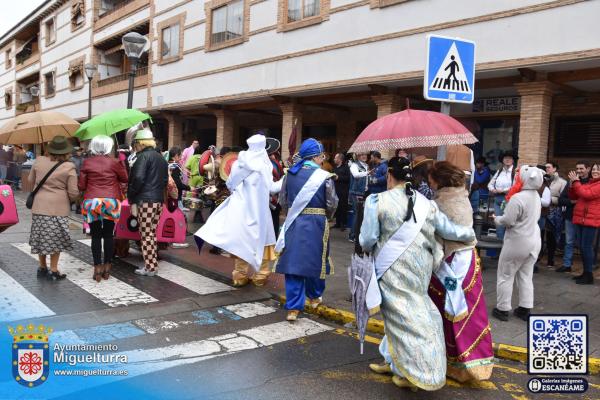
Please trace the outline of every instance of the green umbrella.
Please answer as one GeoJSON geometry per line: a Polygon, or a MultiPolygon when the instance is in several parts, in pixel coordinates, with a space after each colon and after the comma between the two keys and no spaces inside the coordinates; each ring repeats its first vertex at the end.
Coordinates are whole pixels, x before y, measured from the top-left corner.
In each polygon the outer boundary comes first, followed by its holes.
{"type": "Polygon", "coordinates": [[[140,122],[149,119],[151,120],[151,116],[136,109],[118,109],[101,114],[83,123],[73,135],[81,140],[90,140],[96,136],[103,135],[110,136],[116,133],[130,128],[140,122]]]}

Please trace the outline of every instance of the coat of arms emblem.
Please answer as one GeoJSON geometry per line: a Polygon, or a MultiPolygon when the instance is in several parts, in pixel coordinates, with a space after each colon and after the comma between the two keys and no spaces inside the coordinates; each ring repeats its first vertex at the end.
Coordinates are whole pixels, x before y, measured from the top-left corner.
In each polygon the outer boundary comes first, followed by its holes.
{"type": "Polygon", "coordinates": [[[9,332],[13,336],[12,347],[12,371],[14,379],[19,383],[28,387],[35,387],[45,382],[49,376],[49,362],[50,362],[48,337],[52,332],[52,328],[47,328],[42,325],[35,327],[32,323],[25,327],[18,325],[15,330],[9,326],[9,332]]]}

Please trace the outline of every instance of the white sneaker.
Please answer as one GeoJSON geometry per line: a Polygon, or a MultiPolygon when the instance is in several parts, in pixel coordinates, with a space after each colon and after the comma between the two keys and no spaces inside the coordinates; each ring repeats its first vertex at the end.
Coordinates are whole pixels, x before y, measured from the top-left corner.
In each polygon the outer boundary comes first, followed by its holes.
{"type": "Polygon", "coordinates": [[[156,275],[156,271],[150,271],[144,268],[139,268],[134,271],[134,272],[139,275],[146,276],[154,276],[156,275]]]}
{"type": "Polygon", "coordinates": [[[176,249],[187,248],[190,246],[188,243],[172,243],[172,248],[176,249]]]}

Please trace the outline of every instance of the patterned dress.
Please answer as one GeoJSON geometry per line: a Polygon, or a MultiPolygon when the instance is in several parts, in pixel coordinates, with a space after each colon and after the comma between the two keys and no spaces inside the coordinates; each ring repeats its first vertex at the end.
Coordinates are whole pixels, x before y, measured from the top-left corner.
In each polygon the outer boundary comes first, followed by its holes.
{"type": "MultiPolygon", "coordinates": [[[[413,384],[424,390],[437,390],[444,386],[446,379],[446,356],[442,318],[437,308],[427,293],[434,266],[438,266],[443,256],[441,247],[435,238],[435,234],[472,239],[474,234],[471,228],[462,229],[449,222],[447,217],[432,202],[425,221],[414,240],[405,251],[389,268],[378,281],[382,297],[381,310],[385,324],[386,346],[391,356],[392,368],[395,373],[406,378],[413,384]]],[[[403,219],[407,212],[408,198],[402,185],[391,190],[375,195],[368,196],[365,206],[365,214],[360,236],[360,243],[364,250],[372,250],[376,254],[403,224],[403,219]]]]}

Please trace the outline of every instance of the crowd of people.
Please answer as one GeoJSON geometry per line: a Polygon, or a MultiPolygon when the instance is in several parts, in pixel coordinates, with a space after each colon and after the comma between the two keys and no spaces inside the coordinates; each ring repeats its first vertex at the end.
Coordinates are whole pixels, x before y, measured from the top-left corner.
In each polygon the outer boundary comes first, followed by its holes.
{"type": "MultiPolygon", "coordinates": [[[[558,163],[550,162],[539,166],[517,165],[517,157],[512,151],[499,154],[500,168],[491,172],[484,158],[465,163],[452,161],[435,160],[401,149],[388,161],[377,151],[348,155],[340,152],[331,159],[316,139],[306,139],[291,160],[281,161],[279,141],[259,133],[247,139],[247,150],[231,148],[201,150],[197,139],[184,149],[174,147],[164,154],[157,150],[157,143],[150,129],[141,127],[132,136],[132,147],[120,145],[115,154],[113,138],[97,136],[88,143],[85,155],[65,138],[58,136],[45,147],[47,154],[36,159],[28,179],[34,190],[30,244],[32,253],[39,255],[38,275],[61,281],[66,275],[57,269],[61,252],[72,250],[68,219],[72,203],[78,204],[85,222],[89,225],[93,263],[92,279],[98,282],[109,279],[116,249],[115,224],[120,219],[125,199],[138,228],[144,265],[134,273],[152,278],[158,271],[157,227],[165,203],[186,211],[183,195],[201,189],[220,200],[211,203],[208,220],[196,211],[201,227],[195,234],[198,245],[211,244],[213,253],[228,252],[234,259],[233,286],[264,285],[273,271],[285,275],[287,321],[295,321],[306,304],[316,309],[323,300],[327,277],[336,269],[330,257],[330,221],[356,244],[355,248],[374,257],[373,274],[387,333],[379,348],[385,362],[369,366],[374,372],[392,374],[396,386],[436,390],[444,385],[446,375],[461,381],[489,379],[493,366],[491,330],[486,309],[473,217],[489,206],[497,238],[504,242],[498,258],[497,299],[492,315],[503,321],[509,320],[514,280],[518,281],[518,306],[513,312],[516,317],[526,320],[534,305],[533,273],[544,252],[550,269],[555,265],[557,251],[563,247],[563,265],[555,270],[562,273],[571,271],[575,246],[581,251],[584,272],[575,278],[576,284],[592,284],[595,261],[594,243],[600,222],[600,165],[581,160],[565,179],[560,176],[558,163]],[[238,157],[226,178],[214,172],[234,152],[238,157]],[[216,160],[216,165],[207,165],[208,158],[216,160]]],[[[187,242],[173,244],[175,248],[188,246],[187,242]]]]}

